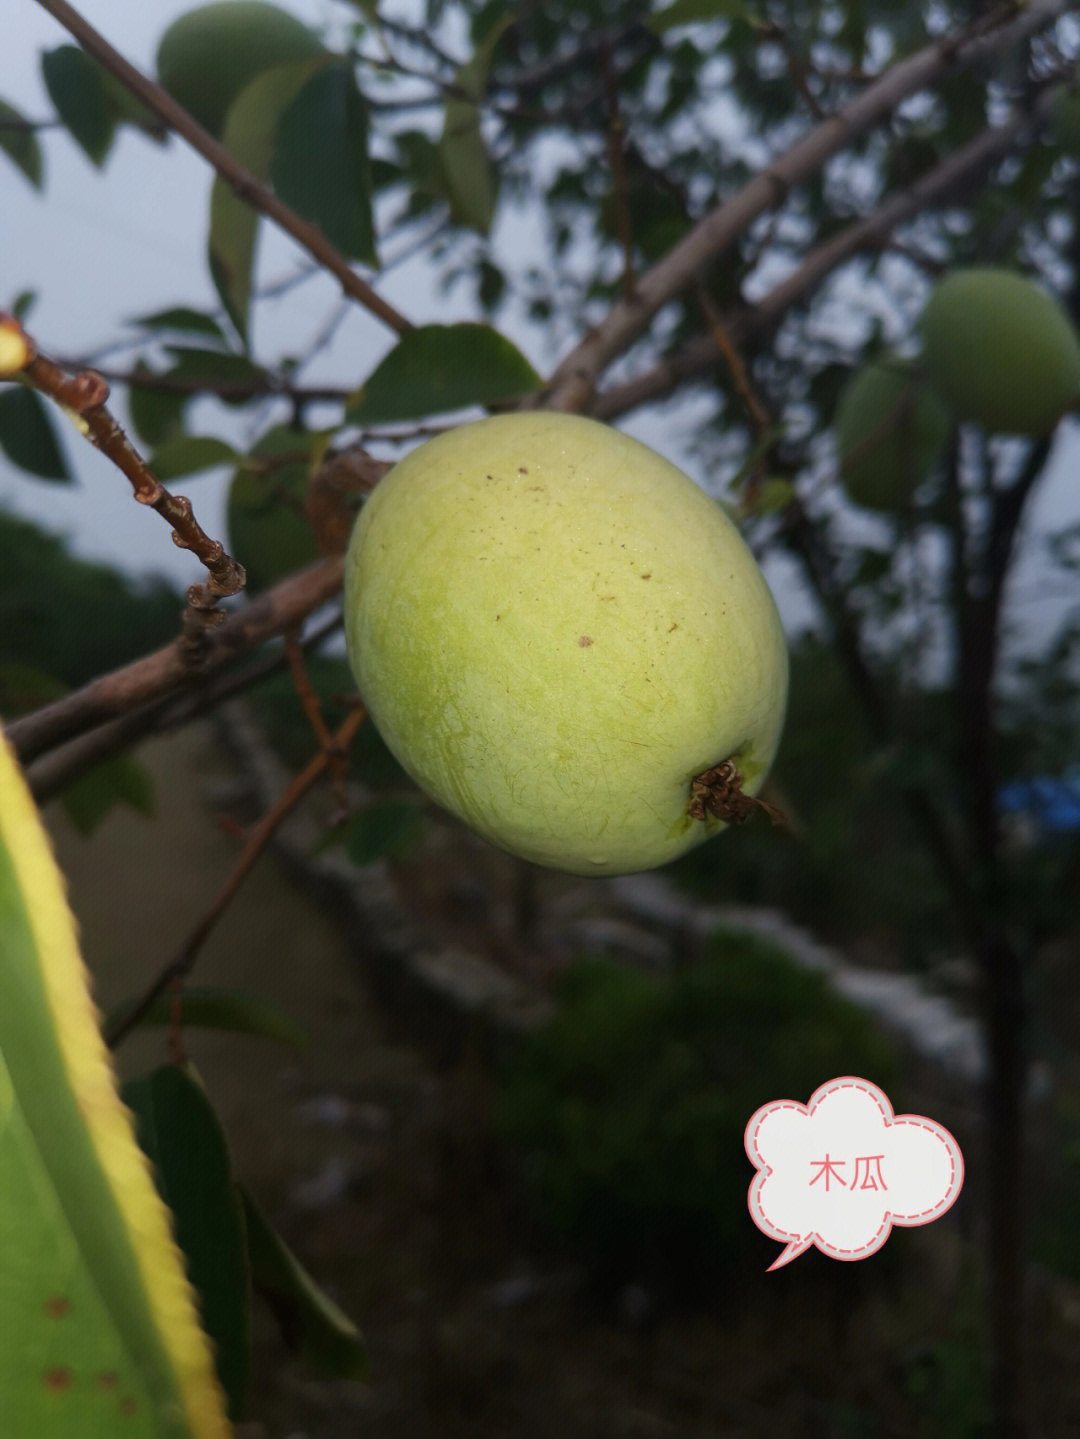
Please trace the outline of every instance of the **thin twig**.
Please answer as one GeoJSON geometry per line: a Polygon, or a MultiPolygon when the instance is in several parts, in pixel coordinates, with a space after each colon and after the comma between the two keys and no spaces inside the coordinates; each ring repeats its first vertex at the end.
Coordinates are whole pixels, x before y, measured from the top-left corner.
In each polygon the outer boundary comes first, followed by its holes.
{"type": "Polygon", "coordinates": [[[200,949],[233,899],[244,879],[281,824],[331,764],[334,754],[343,752],[365,720],[366,712],[358,703],[331,737],[331,745],[317,753],[289,783],[271,809],[250,832],[240,856],[211,906],[191,932],[175,957],[161,970],[136,1004],[124,1013],[118,1023],[104,1036],[108,1045],[113,1048],[136,1026],[160,995],[179,986],[190,973],[200,949]]]}
{"type": "Polygon", "coordinates": [[[600,58],[607,123],[607,140],[608,160],[613,190],[617,234],[623,261],[622,289],[625,298],[633,295],[635,270],[632,224],[628,196],[626,165],[626,125],[622,114],[609,46],[605,40],[600,49],[600,58]]]}
{"type": "Polygon", "coordinates": [[[38,4],[68,30],[86,52],[114,76],[170,128],[201,154],[241,199],[273,221],[301,245],[324,268],[340,282],[343,291],[400,335],[411,328],[410,322],[359,276],[341,253],[327,239],[319,227],[305,220],[256,178],[162,88],[136,69],[65,0],[37,0],[38,4]]]}
{"type": "Polygon", "coordinates": [[[20,348],[25,358],[20,370],[6,364],[0,372],[6,378],[16,378],[40,391],[72,414],[81,433],[128,478],[137,501],[157,511],[172,527],[174,544],[191,551],[205,565],[210,577],[207,586],[193,585],[187,591],[188,606],[185,616],[185,653],[189,660],[202,651],[205,626],[220,617],[215,607],[218,598],[238,593],[245,583],[245,572],[218,541],[211,539],[196,521],[190,501],[184,496],[174,496],[161,484],[108,409],[109,386],[101,376],[90,369],[68,374],[40,349],[15,316],[0,312],[0,346],[13,359],[20,348]]]}
{"type": "Polygon", "coordinates": [[[345,749],[336,743],[325,722],[319,697],[312,686],[304,665],[302,648],[296,631],[287,631],[284,637],[284,645],[291,679],[302,708],[322,749],[327,755],[331,770],[337,808],[342,815],[347,811],[347,799],[345,791],[348,769],[345,749]]]}

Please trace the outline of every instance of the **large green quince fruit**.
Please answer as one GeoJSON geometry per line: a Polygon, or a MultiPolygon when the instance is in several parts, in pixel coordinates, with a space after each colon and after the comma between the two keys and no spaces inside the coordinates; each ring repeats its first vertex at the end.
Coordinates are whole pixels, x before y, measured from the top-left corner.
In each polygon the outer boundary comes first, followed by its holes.
{"type": "Polygon", "coordinates": [[[976,421],[990,431],[1038,436],[1050,433],[1065,412],[1080,403],[1080,339],[1058,301],[1032,279],[1001,268],[977,267],[950,272],[932,290],[921,320],[924,362],[929,379],[947,399],[960,419],[976,421]]]}
{"type": "Polygon", "coordinates": [[[345,637],[361,696],[391,752],[431,797],[495,844],[545,866],[585,874],[633,872],[663,864],[725,826],[763,783],[778,745],[785,708],[788,662],[781,622],[759,567],[726,513],[680,471],[644,445],[596,421],[555,413],[532,412],[488,418],[445,433],[408,454],[384,477],[362,509],[346,553],[345,637]]]}
{"type": "Polygon", "coordinates": [[[857,505],[881,511],[895,511],[903,508],[919,484],[932,472],[944,453],[952,428],[951,412],[934,390],[921,382],[903,362],[877,360],[867,364],[850,378],[841,395],[834,426],[841,474],[847,494],[857,505]]]}
{"type": "Polygon", "coordinates": [[[182,14],[161,36],[156,59],[159,83],[211,133],[220,137],[231,102],[252,79],[272,66],[311,59],[324,52],[318,36],[291,14],[263,0],[220,0],[182,14]]]}

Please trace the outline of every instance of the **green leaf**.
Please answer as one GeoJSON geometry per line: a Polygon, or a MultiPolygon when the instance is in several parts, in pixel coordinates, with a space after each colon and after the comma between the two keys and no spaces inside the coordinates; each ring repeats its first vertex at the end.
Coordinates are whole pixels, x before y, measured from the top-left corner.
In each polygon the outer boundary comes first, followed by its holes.
{"type": "Polygon", "coordinates": [[[101,67],[96,67],[103,87],[106,102],[117,124],[128,124],[141,131],[144,135],[158,143],[163,143],[168,137],[169,129],[165,122],[139,99],[118,77],[101,67]]]}
{"type": "Polygon", "coordinates": [[[496,179],[481,130],[478,107],[473,102],[456,99],[446,101],[444,124],[440,147],[452,218],[484,235],[490,231],[496,200],[496,179]]]}
{"type": "Polygon", "coordinates": [[[255,594],[288,575],[315,562],[321,552],[306,517],[305,502],[309,486],[312,436],[288,427],[275,427],[259,438],[250,456],[239,464],[229,488],[225,507],[230,551],[246,569],[248,593],[255,594]]]}
{"type": "Polygon", "coordinates": [[[266,371],[243,355],[191,346],[170,345],[165,348],[177,361],[168,373],[173,377],[199,385],[216,394],[225,403],[244,405],[265,385],[266,371]]]}
{"type": "Polygon", "coordinates": [[[165,480],[235,463],[238,457],[237,449],[217,437],[205,436],[179,435],[166,441],[154,451],[147,462],[150,469],[159,480],[165,480]]]}
{"type": "Polygon", "coordinates": [[[22,384],[0,392],[0,445],[11,461],[23,469],[43,479],[70,482],[73,478],[55,432],[53,419],[46,404],[36,392],[22,384]]]}
{"type": "Polygon", "coordinates": [[[372,803],[358,812],[349,822],[344,838],[345,849],[351,861],[360,868],[387,856],[400,857],[411,850],[419,838],[423,817],[423,802],[418,800],[389,800],[372,803]]]}
{"type": "Polygon", "coordinates": [[[49,842],[10,748],[0,741],[0,1157],[0,1408],[5,1434],[69,1439],[225,1439],[228,1428],[210,1353],[165,1211],[119,1096],[107,1051],[100,1035],[70,911],[49,842]]]}
{"type": "Polygon", "coordinates": [[[45,85],[61,119],[74,139],[95,165],[101,165],[110,149],[116,128],[116,116],[103,83],[100,69],[81,49],[73,45],[63,45],[42,55],[42,71],[45,85]]]}
{"type": "Polygon", "coordinates": [[[135,366],[128,394],[128,410],[132,426],[142,441],[149,446],[159,446],[182,431],[185,409],[192,396],[185,393],[156,388],[150,381],[156,372],[140,360],[135,366]],[[137,381],[140,376],[147,377],[148,383],[141,386],[137,381]]]}
{"type": "Polygon", "coordinates": [[[240,1184],[239,1191],[245,1217],[252,1279],[257,1289],[268,1299],[278,1318],[287,1341],[297,1342],[309,1363],[320,1372],[336,1378],[363,1379],[368,1362],[363,1338],[353,1323],[317,1285],[269,1224],[244,1187],[240,1184]]]}
{"type": "MultiPolygon", "coordinates": [[[[265,182],[269,179],[275,135],[281,115],[316,69],[326,60],[315,58],[275,66],[262,72],[241,89],[227,112],[222,143],[256,179],[265,182]]],[[[208,255],[212,278],[225,307],[240,336],[246,341],[257,230],[258,214],[218,176],[212,185],[208,255]]]]}
{"type": "Polygon", "coordinates": [[[230,1417],[236,1420],[242,1412],[249,1370],[250,1292],[245,1219],[233,1178],[231,1162],[224,1134],[201,1085],[190,1072],[171,1064],[124,1085],[123,1098],[135,1114],[139,1142],[152,1163],[159,1192],[174,1216],[176,1240],[186,1257],[189,1277],[199,1296],[203,1324],[214,1345],[218,1376],[227,1397],[230,1417]]]}
{"type": "Polygon", "coordinates": [[[11,313],[21,322],[25,322],[31,310],[38,300],[38,291],[31,289],[21,290],[8,307],[11,313]]]}
{"type": "Polygon", "coordinates": [[[208,314],[190,307],[178,306],[131,318],[127,323],[147,330],[201,334],[225,343],[225,334],[217,320],[208,314]]]}
{"type": "MultiPolygon", "coordinates": [[[[305,1047],[309,1042],[308,1036],[290,1017],[254,994],[211,987],[184,986],[180,1003],[180,1016],[184,1029],[199,1028],[272,1039],[297,1047],[305,1047]]],[[[167,1026],[175,1022],[175,1001],[172,995],[162,995],[139,1020],[140,1025],[167,1026]]],[[[103,1028],[108,1035],[126,1027],[127,1019],[138,1001],[130,1001],[115,1007],[106,1018],[103,1028]]]]}
{"type": "Polygon", "coordinates": [[[91,833],[119,801],[148,816],[152,814],[154,804],[153,785],[148,772],[128,755],[117,755],[100,762],[66,787],[62,794],[63,804],[76,828],[84,835],[91,833]]]}
{"type": "Polygon", "coordinates": [[[21,171],[34,187],[40,189],[43,182],[43,156],[37,137],[24,116],[12,106],[0,99],[0,148],[21,171]]]}
{"type": "Polygon", "coordinates": [[[673,2],[647,19],[647,28],[659,34],[676,27],[715,21],[719,19],[750,19],[751,9],[741,0],[673,0],[673,2]]]}
{"type": "Polygon", "coordinates": [[[304,217],[319,226],[329,241],[347,257],[375,263],[367,142],[368,132],[367,109],[350,65],[331,64],[313,75],[283,112],[278,127],[272,169],[273,185],[282,199],[304,217]]]}
{"type": "Polygon", "coordinates": [[[366,425],[420,418],[479,405],[499,403],[517,399],[537,389],[543,381],[519,350],[505,337],[488,325],[467,322],[449,326],[437,325],[419,326],[406,333],[376,368],[364,386],[361,400],[348,413],[349,422],[366,425]]]}
{"type": "Polygon", "coordinates": [[[492,55],[499,39],[514,17],[506,14],[497,20],[469,61],[458,70],[454,83],[456,93],[448,96],[444,108],[444,122],[439,151],[452,218],[486,235],[490,229],[496,203],[498,178],[490,159],[481,126],[480,103],[485,92],[492,55]]]}

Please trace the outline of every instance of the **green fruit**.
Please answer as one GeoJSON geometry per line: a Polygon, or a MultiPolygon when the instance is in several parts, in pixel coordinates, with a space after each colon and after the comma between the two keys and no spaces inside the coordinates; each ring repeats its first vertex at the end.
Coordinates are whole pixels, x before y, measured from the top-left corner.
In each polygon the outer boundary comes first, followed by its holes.
{"type": "Polygon", "coordinates": [[[932,472],[944,453],[953,426],[950,411],[934,391],[918,381],[909,368],[898,362],[874,361],[866,365],[849,379],[841,395],[834,425],[841,476],[848,495],[858,506],[892,512],[905,506],[917,486],[932,472]]]}
{"type": "Polygon", "coordinates": [[[776,607],[751,552],[720,507],[672,465],[644,445],[596,421],[555,413],[533,412],[489,418],[448,432],[412,451],[380,482],[360,513],[346,555],[345,620],[348,653],[362,698],[391,752],[430,796],[495,844],[545,866],[586,874],[633,872],[663,864],[725,826],[722,817],[688,813],[692,780],[727,760],[735,762],[748,796],[760,789],[777,749],[785,707],[788,656],[776,607]]]}
{"type": "Polygon", "coordinates": [[[254,447],[252,457],[265,461],[283,460],[256,469],[244,464],[237,469],[228,489],[226,516],[231,554],[244,566],[247,573],[246,591],[251,595],[267,588],[284,577],[317,561],[320,552],[305,516],[304,504],[308,489],[308,458],[285,459],[304,452],[304,435],[283,427],[266,433],[254,447]]]}
{"type": "Polygon", "coordinates": [[[222,0],[182,14],[163,34],[157,52],[157,73],[160,84],[212,134],[221,136],[228,108],[242,89],[261,72],[276,65],[309,59],[324,53],[319,38],[292,15],[262,0],[222,0]]]}
{"type": "Polygon", "coordinates": [[[1010,271],[991,268],[974,268],[950,272],[932,291],[921,320],[925,366],[930,379],[952,405],[959,419],[975,421],[991,432],[1042,435],[1049,433],[1065,413],[1080,401],[1080,340],[1060,304],[1036,282],[1010,271]]]}

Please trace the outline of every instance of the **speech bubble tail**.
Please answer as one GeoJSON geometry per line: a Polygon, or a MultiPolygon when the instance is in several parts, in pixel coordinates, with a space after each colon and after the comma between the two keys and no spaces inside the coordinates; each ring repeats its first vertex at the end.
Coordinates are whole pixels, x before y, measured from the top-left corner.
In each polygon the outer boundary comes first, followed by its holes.
{"type": "Polygon", "coordinates": [[[784,1249],[774,1262],[768,1266],[766,1272],[771,1272],[789,1263],[807,1250],[813,1243],[812,1235],[790,1242],[784,1249]]]}

